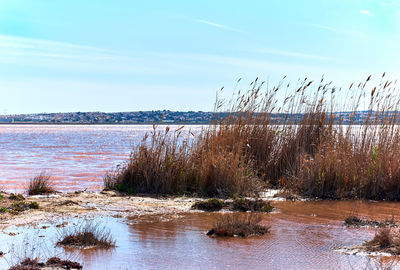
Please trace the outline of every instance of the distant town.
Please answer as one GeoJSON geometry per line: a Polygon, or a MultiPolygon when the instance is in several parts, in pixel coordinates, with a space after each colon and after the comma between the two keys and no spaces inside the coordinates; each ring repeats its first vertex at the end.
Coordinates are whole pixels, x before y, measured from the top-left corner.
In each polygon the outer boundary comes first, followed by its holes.
{"type": "MultiPolygon", "coordinates": [[[[17,114],[19,115],[0,115],[0,124],[208,124],[217,119],[221,119],[229,113],[220,113],[197,111],[189,111],[185,112],[165,110],[158,110],[156,111],[115,112],[111,113],[99,112],[81,112],[59,113],[17,114]]],[[[366,111],[358,111],[357,113],[351,112],[339,112],[335,114],[336,119],[341,119],[342,124],[347,124],[351,122],[355,124],[363,124],[368,117],[371,123],[373,119],[380,116],[374,112],[366,111]]],[[[270,116],[276,124],[284,123],[288,115],[280,113],[274,113],[270,116]]],[[[291,120],[297,122],[301,121],[303,114],[291,114],[291,120]]]]}
{"type": "Polygon", "coordinates": [[[81,112],[59,113],[20,114],[16,115],[0,115],[0,123],[46,123],[50,124],[54,123],[63,124],[151,124],[155,123],[176,124],[204,124],[208,123],[213,119],[215,119],[215,113],[210,112],[194,111],[183,112],[164,110],[159,110],[157,111],[147,111],[125,112],[106,113],[104,112],[81,112]]]}

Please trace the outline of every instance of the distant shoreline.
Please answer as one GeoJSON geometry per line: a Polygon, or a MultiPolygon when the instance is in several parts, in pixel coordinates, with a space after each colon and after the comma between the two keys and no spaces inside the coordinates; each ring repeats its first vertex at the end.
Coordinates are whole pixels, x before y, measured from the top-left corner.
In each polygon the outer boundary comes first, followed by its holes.
{"type": "MultiPolygon", "coordinates": [[[[8,123],[2,122],[1,121],[0,126],[10,125],[11,126],[25,125],[24,126],[30,125],[45,126],[45,125],[60,126],[65,125],[74,126],[143,126],[150,125],[163,126],[174,125],[189,126],[204,125],[202,126],[209,125],[216,125],[213,123],[150,123],[95,123],[39,123],[35,122],[29,123],[31,122],[17,123],[8,123]]],[[[336,124],[334,125],[351,126],[364,126],[367,124],[359,123],[342,123],[340,124],[336,124]]],[[[368,123],[367,125],[372,126],[381,126],[381,124],[372,123],[368,123]]],[[[278,126],[280,125],[284,126],[286,124],[278,123],[273,124],[278,126]]],[[[298,125],[296,124],[290,124],[293,125],[298,125]]],[[[396,125],[400,125],[400,124],[396,124],[396,125]]]]}
{"type": "Polygon", "coordinates": [[[0,122],[0,125],[108,125],[113,126],[124,125],[128,126],[133,125],[208,125],[211,123],[151,123],[153,122],[145,123],[51,123],[31,122],[19,122],[15,123],[0,122]]]}

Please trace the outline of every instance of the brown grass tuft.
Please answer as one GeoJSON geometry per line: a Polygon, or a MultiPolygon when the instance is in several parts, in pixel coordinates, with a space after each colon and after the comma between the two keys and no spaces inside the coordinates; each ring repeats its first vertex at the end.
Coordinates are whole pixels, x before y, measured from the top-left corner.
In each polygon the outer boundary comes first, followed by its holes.
{"type": "Polygon", "coordinates": [[[388,227],[384,227],[379,229],[376,233],[374,237],[371,241],[367,241],[363,246],[367,251],[378,252],[384,252],[389,253],[395,255],[400,255],[400,245],[399,230],[388,227]]]}
{"type": "Polygon", "coordinates": [[[11,267],[9,270],[30,270],[51,269],[81,269],[83,268],[81,264],[77,262],[75,262],[68,260],[61,260],[61,259],[57,257],[53,257],[49,259],[48,259],[46,263],[42,262],[40,262],[38,258],[35,259],[27,258],[23,260],[18,264],[11,267]]]}
{"type": "Polygon", "coordinates": [[[27,191],[29,195],[34,195],[47,194],[54,193],[55,191],[50,181],[51,177],[42,173],[33,178],[30,182],[27,191]]]}
{"type": "Polygon", "coordinates": [[[85,247],[94,247],[109,248],[115,246],[115,242],[109,230],[107,230],[99,224],[92,221],[85,221],[71,229],[64,229],[60,232],[59,236],[59,240],[56,245],[68,246],[80,248],[85,247]]]}
{"type": "Polygon", "coordinates": [[[212,235],[220,237],[231,237],[235,236],[246,237],[253,235],[262,235],[268,233],[270,228],[269,226],[265,226],[258,224],[262,221],[262,216],[251,213],[247,214],[236,213],[238,214],[225,214],[220,217],[217,221],[214,226],[206,235],[212,235]]]}

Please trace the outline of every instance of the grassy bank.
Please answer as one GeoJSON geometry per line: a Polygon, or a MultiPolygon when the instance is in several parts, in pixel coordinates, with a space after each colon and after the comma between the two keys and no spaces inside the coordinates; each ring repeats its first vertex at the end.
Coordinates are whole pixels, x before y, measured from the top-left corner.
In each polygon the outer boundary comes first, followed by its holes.
{"type": "Polygon", "coordinates": [[[256,80],[251,83],[249,89],[243,92],[238,91],[233,99],[227,102],[216,101],[215,111],[225,115],[195,135],[184,133],[182,128],[172,131],[168,127],[164,130],[154,128],[152,133],[145,136],[140,144],[133,149],[130,160],[105,176],[105,187],[129,193],[182,194],[227,197],[236,195],[245,196],[257,195],[259,191],[266,187],[283,187],[305,196],[325,198],[359,198],[400,200],[400,134],[396,125],[399,121],[398,111],[400,100],[396,94],[397,88],[395,82],[387,81],[384,73],[374,86],[370,77],[361,83],[350,85],[348,89],[340,89],[333,86],[332,82],[301,80],[294,86],[283,82],[271,88],[256,80]],[[357,118],[360,110],[363,110],[362,119],[357,118]]]}

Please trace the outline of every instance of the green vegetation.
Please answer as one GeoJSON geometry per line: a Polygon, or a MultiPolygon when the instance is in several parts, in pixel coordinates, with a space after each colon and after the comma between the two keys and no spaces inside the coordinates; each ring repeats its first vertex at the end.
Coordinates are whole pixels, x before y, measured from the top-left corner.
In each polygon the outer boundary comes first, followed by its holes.
{"type": "Polygon", "coordinates": [[[36,202],[27,203],[23,202],[15,202],[9,207],[10,211],[16,212],[20,212],[31,209],[39,209],[39,204],[36,202]]]}
{"type": "Polygon", "coordinates": [[[39,209],[39,204],[36,202],[32,202],[30,203],[29,204],[29,208],[32,209],[39,209]]]}
{"type": "Polygon", "coordinates": [[[216,198],[212,198],[207,200],[197,202],[192,205],[192,209],[207,211],[218,211],[224,208],[225,209],[233,211],[248,212],[246,211],[255,212],[271,212],[274,208],[269,201],[266,201],[259,199],[252,200],[254,199],[241,198],[234,196],[233,201],[229,200],[224,201],[216,198]]]}
{"type": "Polygon", "coordinates": [[[270,202],[262,200],[256,199],[257,200],[252,200],[244,198],[240,198],[236,197],[233,201],[231,208],[231,210],[238,211],[247,212],[245,211],[260,212],[270,212],[274,209],[273,208],[270,203],[270,202]]]}
{"type": "Polygon", "coordinates": [[[21,201],[25,200],[24,196],[21,194],[17,194],[11,193],[9,197],[10,200],[21,201]]]}
{"type": "Polygon", "coordinates": [[[384,73],[376,86],[371,84],[371,76],[358,84],[353,84],[346,90],[334,86],[322,78],[319,82],[300,80],[294,88],[283,82],[274,87],[263,90],[264,84],[256,79],[244,93],[239,91],[236,98],[227,103],[222,103],[217,99],[215,111],[223,116],[195,136],[190,133],[183,133],[182,127],[173,132],[167,127],[164,132],[154,127],[153,132],[145,136],[142,143],[133,149],[130,160],[105,176],[105,187],[129,193],[174,194],[188,194],[212,197],[255,196],[266,187],[278,187],[304,196],[335,199],[352,198],[400,200],[400,147],[399,112],[400,100],[395,82],[387,81],[384,73]],[[279,121],[275,116],[280,113],[279,121]]]}
{"type": "Polygon", "coordinates": [[[50,182],[50,176],[43,174],[41,174],[36,176],[30,181],[27,192],[30,195],[34,195],[47,194],[54,193],[55,191],[50,182]]]}
{"type": "Polygon", "coordinates": [[[17,201],[19,202],[15,202],[8,206],[1,206],[0,209],[0,213],[6,213],[17,214],[20,212],[22,212],[31,209],[39,209],[39,204],[36,202],[32,202],[28,203],[21,201],[17,201]]]}
{"type": "Polygon", "coordinates": [[[253,235],[262,235],[268,233],[270,228],[269,226],[264,226],[259,224],[261,221],[261,216],[250,213],[251,214],[240,214],[226,214],[221,216],[214,225],[214,227],[206,234],[211,236],[226,237],[231,237],[235,236],[246,237],[253,235]]]}
{"type": "Polygon", "coordinates": [[[216,198],[212,198],[205,201],[200,201],[195,203],[192,207],[192,209],[196,209],[206,211],[218,211],[222,209],[224,205],[224,202],[221,200],[216,198]]]}

